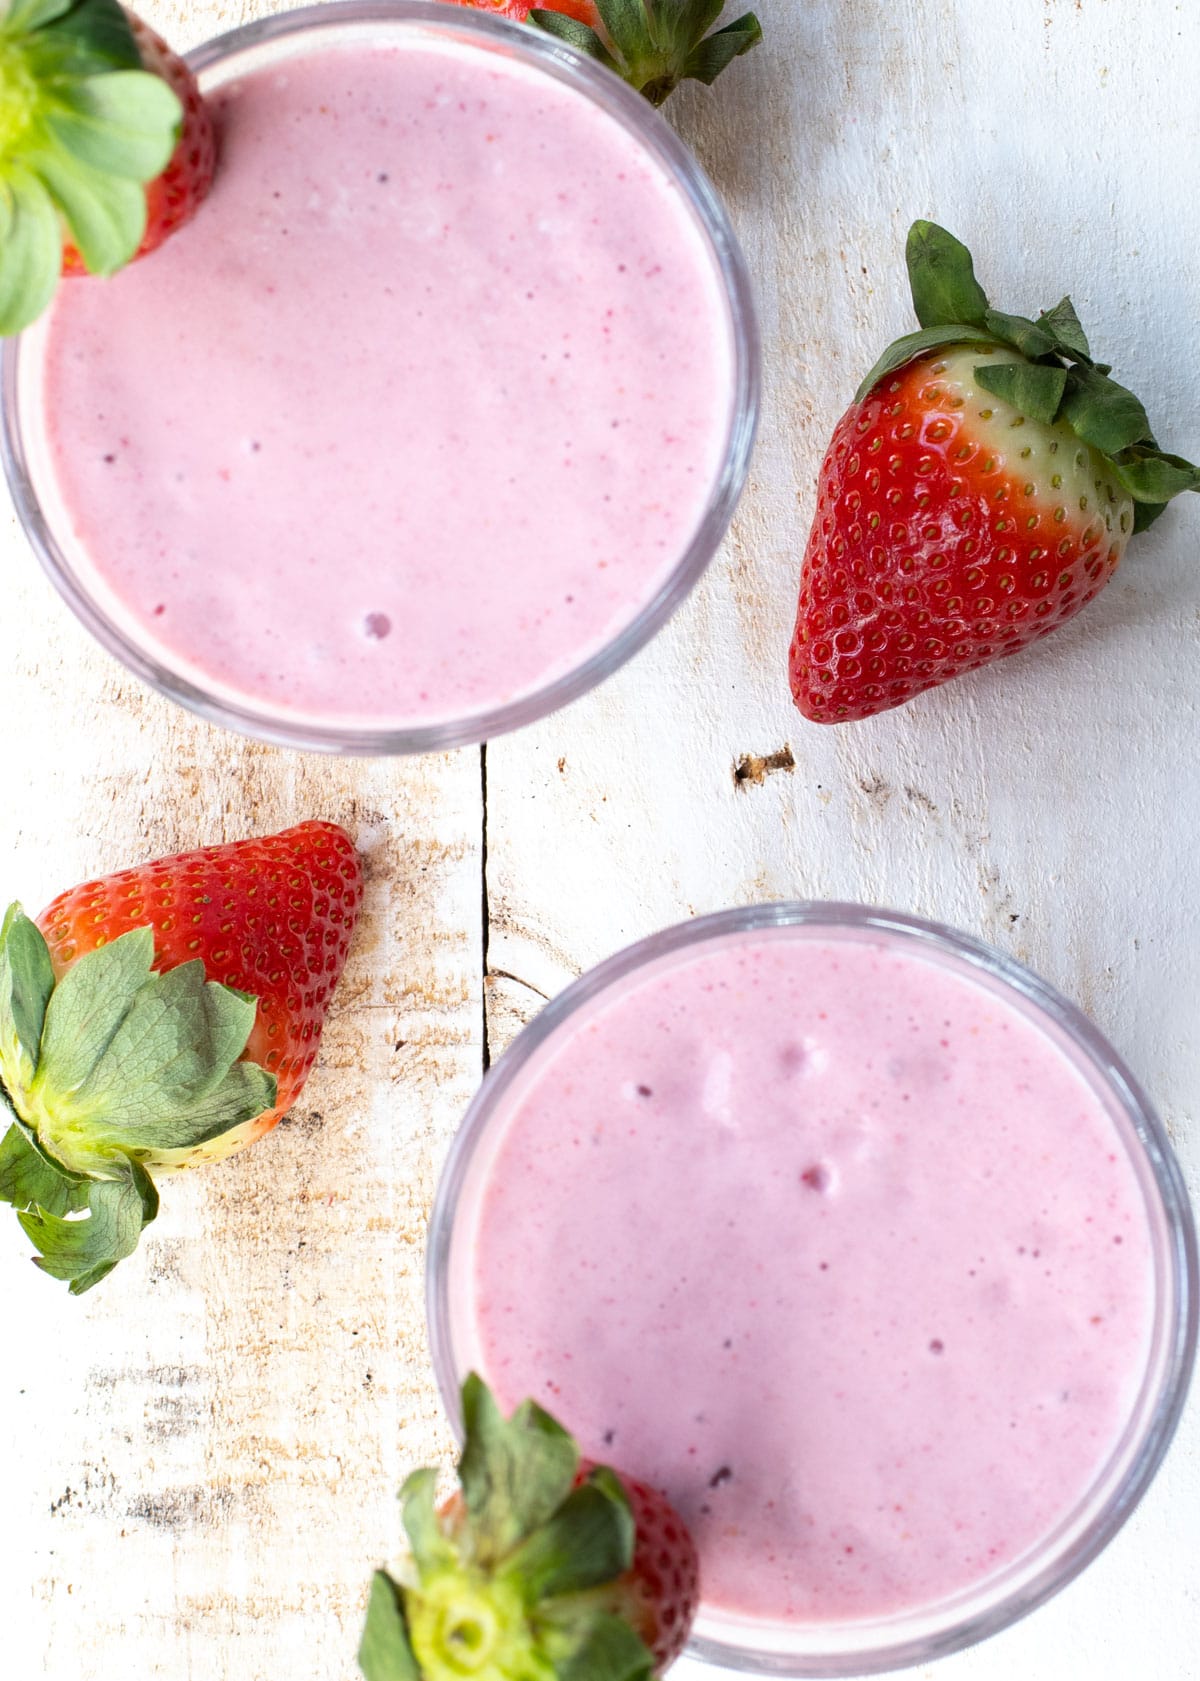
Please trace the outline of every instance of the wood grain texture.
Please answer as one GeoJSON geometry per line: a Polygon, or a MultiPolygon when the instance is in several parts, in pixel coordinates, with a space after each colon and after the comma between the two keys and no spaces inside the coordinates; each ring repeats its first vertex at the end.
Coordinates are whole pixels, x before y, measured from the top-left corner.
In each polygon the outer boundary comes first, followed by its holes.
{"type": "MultiPolygon", "coordinates": [[[[1167,1115],[1194,1189],[1200,1179],[1199,927],[1190,878],[1196,815],[1200,508],[1179,508],[1143,541],[1106,596],[1045,648],[858,727],[827,731],[803,722],[787,700],[784,659],[818,459],[834,419],[881,345],[909,324],[899,256],[910,218],[931,213],[967,238],[996,300],[1012,309],[1052,303],[1066,289],[1177,449],[1200,452],[1197,354],[1200,10],[1182,0],[758,0],[770,45],[733,68],[715,94],[684,92],[672,113],[725,192],[757,279],[767,348],[765,417],[749,490],[723,553],[666,633],[605,687],[545,723],[487,751],[488,1045],[494,1055],[560,986],[600,957],[654,928],[722,905],[798,895],[872,900],[954,921],[1025,959],[1090,1010],[1142,1076],[1167,1115]]],[[[448,1444],[427,1365],[420,1282],[423,1227],[438,1161],[483,1068],[482,781],[475,751],[396,764],[316,759],[260,747],[198,724],[148,693],[93,647],[48,588],[7,511],[0,522],[0,688],[8,797],[0,818],[9,890],[34,908],[71,881],[136,858],[321,815],[345,822],[365,850],[370,878],[364,918],[314,1075],[292,1120],[242,1158],[165,1185],[163,1213],[137,1257],[81,1303],[34,1274],[15,1224],[0,1220],[0,1274],[8,1316],[0,1418],[10,1450],[0,1500],[2,1673],[58,1681],[122,1681],[129,1673],[178,1681],[349,1681],[368,1570],[397,1543],[396,1489],[407,1469],[448,1444]]],[[[936,1668],[947,1681],[1191,1681],[1200,1648],[1200,1423],[1194,1403],[1162,1477],[1110,1553],[1054,1604],[995,1642],[936,1668]]],[[[170,0],[145,13],[184,46],[273,6],[170,0]]]]}
{"type": "Polygon", "coordinates": [[[325,1030],[319,1063],[292,1115],[252,1150],[217,1168],[162,1179],[163,1212],[136,1256],[81,1301],[32,1271],[26,1240],[10,1216],[0,1222],[0,1278],[8,1308],[0,1409],[10,1460],[2,1504],[5,1569],[0,1587],[6,1676],[109,1681],[132,1672],[166,1678],[350,1677],[369,1570],[398,1545],[397,1487],[410,1467],[449,1446],[430,1377],[423,1321],[423,1229],[441,1155],[482,1071],[480,787],[477,751],[393,764],[331,760],[277,751],[212,730],[150,694],[94,648],[44,583],[14,531],[5,529],[0,706],[11,727],[5,757],[11,795],[2,820],[7,886],[35,910],[61,885],[142,858],[324,815],[346,825],[363,853],[368,892],[348,965],[325,1030]]]}

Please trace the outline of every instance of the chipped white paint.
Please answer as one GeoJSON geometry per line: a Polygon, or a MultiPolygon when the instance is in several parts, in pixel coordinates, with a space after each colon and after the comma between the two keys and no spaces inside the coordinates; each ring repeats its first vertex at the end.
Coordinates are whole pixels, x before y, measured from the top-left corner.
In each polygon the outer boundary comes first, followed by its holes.
{"type": "MultiPolygon", "coordinates": [[[[824,731],[791,711],[782,672],[797,571],[823,441],[863,367],[909,321],[898,263],[907,222],[930,213],[966,237],[999,304],[1048,305],[1066,289],[1177,449],[1200,452],[1200,354],[1194,331],[1200,252],[1200,7],[1179,0],[758,0],[771,44],[733,69],[716,95],[681,95],[673,111],[726,193],[759,282],[768,352],[766,417],[750,490],[724,556],[669,630],[600,692],[487,752],[490,1035],[494,1052],[569,977],[628,940],[692,913],[759,898],[812,895],[867,899],[946,918],[1022,956],[1088,1008],[1141,1074],[1169,1118],[1194,1188],[1200,1175],[1200,925],[1189,869],[1200,796],[1197,742],[1200,504],[1168,515],[1086,617],[1041,650],[864,725],[824,731]],[[734,768],[788,747],[795,768],[734,768]]],[[[420,1290],[422,1228],[439,1157],[482,1069],[480,882],[483,824],[478,753],[396,764],[336,763],[257,747],[200,725],[148,694],[93,648],[42,580],[9,517],[1,523],[0,702],[5,728],[4,886],[33,908],[85,874],[148,854],[322,815],[346,822],[365,848],[371,873],[364,922],[314,1075],[293,1121],[233,1163],[172,1182],[140,1256],[80,1303],[33,1273],[13,1221],[0,1219],[0,1280],[7,1311],[0,1405],[6,1460],[0,1499],[2,1674],[54,1680],[349,1681],[368,1568],[396,1544],[395,1489],[407,1468],[447,1444],[426,1362],[420,1290]]],[[[936,1667],[937,1681],[1189,1681],[1199,1674],[1200,1412],[1194,1402],[1163,1476],[1110,1552],[1051,1607],[987,1646],[936,1667]]],[[[267,7],[173,0],[145,11],[184,45],[267,7]]]]}

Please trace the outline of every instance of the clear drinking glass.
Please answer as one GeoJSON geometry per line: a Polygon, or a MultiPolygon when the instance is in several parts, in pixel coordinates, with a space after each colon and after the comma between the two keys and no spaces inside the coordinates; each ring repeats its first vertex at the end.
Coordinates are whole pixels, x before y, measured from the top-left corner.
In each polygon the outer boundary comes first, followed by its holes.
{"type": "Polygon", "coordinates": [[[1185,1400],[1197,1338],[1197,1249],[1192,1215],[1182,1177],[1160,1121],[1133,1076],[1093,1024],[1055,990],[1012,959],[951,928],[896,913],[837,903],[780,903],[729,911],[668,929],[615,955],[579,979],[541,1012],[488,1074],[455,1139],[437,1192],[427,1249],[427,1309],[434,1364],[443,1402],[457,1423],[458,1387],[470,1360],[457,1304],[468,1299],[474,1219],[513,1099],[536,1075],[540,1058],[553,1054],[557,1036],[603,999],[707,944],[778,929],[889,943],[998,994],[1042,1031],[1096,1096],[1123,1144],[1145,1201],[1153,1255],[1154,1291],[1153,1324],[1145,1370],[1124,1431],[1084,1496],[1036,1546],[968,1590],[904,1613],[864,1621],[777,1625],[713,1615],[702,1608],[689,1649],[693,1657],[749,1674],[795,1677],[853,1676],[927,1662],[981,1640],[1024,1616],[1071,1581],[1113,1537],[1143,1496],[1170,1442],[1185,1400]]]}
{"type": "Polygon", "coordinates": [[[751,287],[742,255],[725,210],[695,158],[650,104],[609,71],[532,28],[432,0],[339,0],[256,20],[205,43],[187,56],[206,93],[317,36],[395,41],[400,35],[453,40],[530,68],[578,93],[622,127],[676,187],[702,238],[728,312],[732,373],[723,455],[698,524],[674,565],[631,618],[608,642],[542,687],[479,713],[390,726],[292,718],[283,709],[210,688],[174,663],[106,599],[72,554],[67,523],[55,506],[38,440],[39,324],[2,348],[0,449],[19,519],[56,588],[98,641],[150,686],[209,720],[283,746],[355,754],[390,754],[437,750],[479,741],[532,722],[583,694],[621,666],[653,636],[692,588],[721,543],[745,481],[758,419],[759,341],[751,287]]]}

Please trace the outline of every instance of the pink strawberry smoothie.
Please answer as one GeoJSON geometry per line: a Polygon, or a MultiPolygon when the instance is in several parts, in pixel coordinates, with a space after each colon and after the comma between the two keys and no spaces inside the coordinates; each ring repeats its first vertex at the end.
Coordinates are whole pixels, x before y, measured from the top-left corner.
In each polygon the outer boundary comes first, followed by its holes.
{"type": "Polygon", "coordinates": [[[520,60],[444,34],[379,23],[370,34],[298,36],[247,69],[239,57],[205,76],[215,107],[221,164],[204,211],[155,255],[106,282],[65,285],[38,344],[36,483],[52,524],[85,585],[139,647],[212,694],[300,720],[395,726],[475,715],[538,691],[597,653],[661,590],[698,528],[724,461],[731,419],[734,356],[729,303],[713,251],[680,187],[644,145],[589,98],[520,60]]]}
{"type": "Polygon", "coordinates": [[[963,969],[882,937],[793,928],[724,937],[677,953],[599,995],[550,1036],[491,1121],[486,1159],[456,1216],[455,1253],[464,1256],[452,1306],[455,1361],[478,1367],[508,1406],[530,1393],[571,1425],[587,1453],[665,1488],[697,1537],[706,1613],[791,1625],[884,1617],[942,1601],[1028,1554],[1083,1497],[1117,1444],[1146,1373],[1155,1303],[1147,1201],[1113,1118],[1054,1028],[963,969]]]}

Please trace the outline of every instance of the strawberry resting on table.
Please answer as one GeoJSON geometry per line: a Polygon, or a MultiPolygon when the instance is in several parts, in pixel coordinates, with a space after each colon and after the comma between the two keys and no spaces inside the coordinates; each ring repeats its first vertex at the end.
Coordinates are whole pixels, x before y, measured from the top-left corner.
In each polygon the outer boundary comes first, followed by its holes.
{"type": "Polygon", "coordinates": [[[132,1252],[159,1204],[149,1172],[220,1160],[268,1132],[295,1101],[316,1057],[324,1016],[343,967],[362,896],[360,865],[349,836],[333,823],[307,822],[277,834],[159,860],[84,884],[56,898],[34,922],[13,904],[0,927],[0,1113],[9,1122],[0,1142],[0,1199],[11,1203],[37,1251],[37,1265],[81,1295],[132,1252]]]}
{"type": "Polygon", "coordinates": [[[851,722],[894,707],[951,678],[1017,651],[1068,621],[1109,582],[1131,536],[1149,526],[1172,496],[1200,488],[1200,469],[1157,447],[1144,407],[1093,355],[1068,297],[1034,320],[993,310],[976,279],[970,254],[958,240],[933,223],[918,221],[908,236],[907,258],[914,308],[922,329],[895,342],[868,375],[835,431],[820,471],[816,514],[804,558],[789,670],[793,698],[803,714],[817,722],[851,722]]]}
{"type": "Polygon", "coordinates": [[[403,1521],[413,1556],[399,1580],[380,1570],[374,1578],[358,1661],[367,1681],[449,1681],[472,1675],[480,1681],[649,1681],[666,1670],[685,1645],[700,1601],[696,1546],[681,1519],[659,1491],[582,1460],[577,1443],[559,1423],[530,1399],[505,1420],[485,1382],[471,1373],[461,1387],[464,1442],[458,1468],[460,1490],[438,1504],[435,1469],[416,1470],[401,1489],[403,1521]]]}

